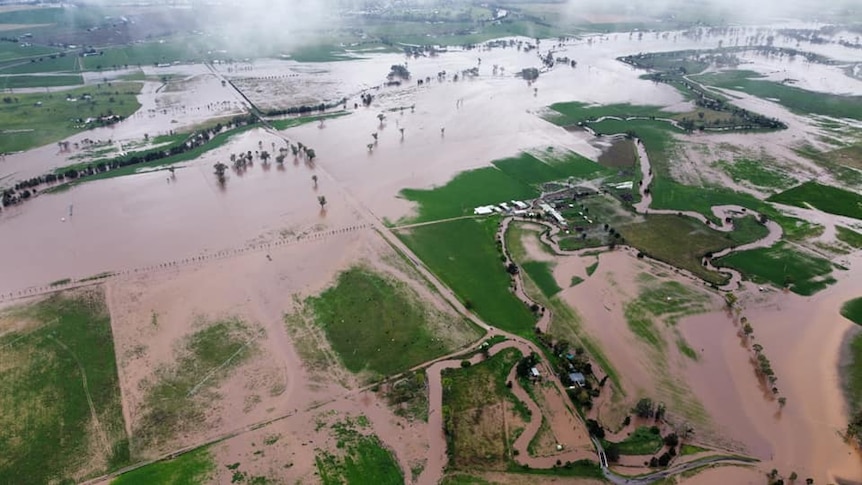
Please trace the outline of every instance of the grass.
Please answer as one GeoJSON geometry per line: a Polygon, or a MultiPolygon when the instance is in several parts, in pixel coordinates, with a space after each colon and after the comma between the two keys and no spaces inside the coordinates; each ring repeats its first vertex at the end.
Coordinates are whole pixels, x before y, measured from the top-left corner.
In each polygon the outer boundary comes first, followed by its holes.
{"type": "Polygon", "coordinates": [[[87,469],[89,476],[110,470],[86,468],[105,459],[107,468],[114,469],[128,464],[129,456],[128,441],[125,430],[110,318],[101,292],[92,291],[85,293],[59,293],[31,306],[13,308],[0,315],[0,324],[5,327],[0,338],[0,409],[0,477],[11,483],[58,483],[65,480],[79,482],[86,478],[80,471],[87,469]]]}
{"type": "Polygon", "coordinates": [[[209,483],[212,479],[212,472],[216,469],[213,459],[208,449],[202,448],[191,452],[183,454],[176,458],[157,462],[121,475],[112,481],[110,485],[147,485],[156,483],[167,485],[185,485],[209,483]]]}
{"type": "Polygon", "coordinates": [[[599,263],[598,258],[595,262],[586,267],[586,272],[588,276],[592,276],[594,274],[598,267],[599,263]]]}
{"type": "MultiPolygon", "coordinates": [[[[194,148],[183,153],[148,162],[125,166],[114,169],[85,176],[69,181],[56,187],[57,188],[98,180],[133,175],[144,169],[150,169],[158,167],[165,167],[196,159],[205,153],[225,145],[231,138],[239,134],[257,127],[257,125],[245,125],[216,135],[205,144],[194,148]]],[[[86,162],[56,169],[54,173],[62,173],[72,168],[83,169],[96,163],[86,162]]],[[[164,151],[170,147],[160,147],[156,149],[129,153],[121,158],[128,159],[134,156],[142,156],[146,153],[153,150],[164,151]]]]}
{"type": "Polygon", "coordinates": [[[344,111],[316,116],[293,117],[268,121],[276,130],[284,130],[321,120],[336,118],[350,114],[350,112],[344,111]]]}
{"type": "Polygon", "coordinates": [[[736,252],[715,261],[716,266],[724,266],[738,270],[753,281],[760,283],[770,282],[780,288],[786,287],[800,295],[809,296],[835,282],[831,275],[832,263],[822,258],[802,253],[794,249],[784,241],[769,248],[760,248],[742,252],[736,252]]]}
{"type": "Polygon", "coordinates": [[[704,452],[709,451],[708,449],[700,447],[695,445],[687,444],[683,444],[680,448],[680,455],[683,456],[691,455],[704,452]]]}
{"type": "Polygon", "coordinates": [[[625,439],[617,443],[620,455],[651,455],[656,453],[663,445],[662,438],[659,433],[653,433],[648,426],[640,426],[625,439]]]}
{"type": "Polygon", "coordinates": [[[813,207],[824,212],[858,219],[862,220],[862,194],[852,192],[835,187],[823,185],[813,181],[809,181],[798,186],[770,197],[767,201],[791,205],[804,208],[813,207]]]}
{"type": "Polygon", "coordinates": [[[523,262],[521,266],[530,278],[547,298],[551,298],[562,290],[557,283],[553,275],[551,263],[534,261],[523,262]]]}
{"type": "Polygon", "coordinates": [[[662,117],[669,118],[673,113],[662,111],[662,107],[657,106],[622,104],[602,105],[588,105],[577,101],[552,104],[549,108],[555,112],[545,116],[549,121],[560,126],[569,126],[606,116],[610,116],[623,118],[630,117],[662,117]]]}
{"type": "Polygon", "coordinates": [[[862,249],[862,234],[859,233],[851,229],[840,226],[836,226],[836,236],[838,240],[843,242],[856,249],[862,249]]]}
{"type": "Polygon", "coordinates": [[[584,281],[585,280],[581,277],[576,275],[571,277],[570,287],[572,287],[576,286],[584,281]]]}
{"type": "Polygon", "coordinates": [[[110,114],[126,117],[135,112],[140,106],[136,97],[143,85],[139,83],[116,83],[112,85],[91,86],[55,93],[40,93],[9,95],[4,95],[0,108],[0,132],[7,131],[15,132],[13,137],[5,135],[0,140],[0,152],[11,152],[25,150],[61,140],[73,134],[86,130],[91,125],[85,125],[77,120],[97,117],[110,114]],[[75,103],[66,100],[67,96],[78,99],[75,103]],[[92,100],[84,100],[83,96],[88,94],[92,96],[92,100]]]}
{"type": "Polygon", "coordinates": [[[444,339],[437,338],[429,326],[430,311],[417,294],[404,284],[359,267],[354,267],[340,274],[335,284],[317,297],[309,298],[306,303],[313,309],[316,321],[324,330],[328,340],[346,368],[355,373],[366,371],[385,376],[397,373],[446,353],[451,350],[444,339]]]}
{"type": "Polygon", "coordinates": [[[106,49],[99,51],[104,54],[82,58],[82,64],[86,70],[96,70],[118,68],[130,66],[153,65],[163,63],[198,61],[209,59],[205,52],[196,42],[189,42],[182,38],[178,37],[164,42],[149,42],[106,49]]]}
{"type": "Polygon", "coordinates": [[[862,296],[848,301],[844,303],[841,309],[841,315],[853,322],[859,325],[862,325],[862,296]]]}
{"type": "MultiPolygon", "coordinates": [[[[726,276],[707,269],[702,265],[702,258],[708,253],[713,253],[725,248],[738,245],[745,241],[738,235],[734,237],[729,233],[717,231],[706,226],[697,220],[684,216],[661,214],[647,214],[644,222],[622,225],[617,228],[627,243],[649,256],[679,268],[687,270],[709,283],[722,284],[726,281],[726,276]],[[678,243],[685,240],[685,244],[678,243]]],[[[763,226],[758,225],[760,232],[755,233],[756,228],[750,228],[746,222],[744,227],[751,241],[755,240],[766,235],[768,230],[763,226]]]]}
{"type": "Polygon", "coordinates": [[[29,59],[27,62],[19,61],[4,63],[0,68],[0,74],[26,74],[49,73],[67,73],[78,72],[78,58],[74,55],[69,55],[65,56],[46,56],[29,59]]]}
{"type": "Polygon", "coordinates": [[[359,485],[370,483],[385,485],[397,485],[405,483],[403,473],[397,461],[390,450],[386,449],[376,435],[367,435],[359,431],[357,427],[364,427],[365,418],[361,416],[356,422],[349,420],[331,426],[337,439],[338,455],[319,449],[315,462],[322,485],[359,485]]]}
{"type": "Polygon", "coordinates": [[[862,96],[846,96],[815,92],[802,89],[778,82],[762,80],[763,76],[752,71],[742,70],[706,74],[693,77],[698,81],[710,86],[741,91],[765,99],[777,99],[778,103],[799,114],[804,115],[814,114],[838,118],[848,118],[862,121],[862,96]]]}
{"type": "Polygon", "coordinates": [[[470,214],[475,207],[517,200],[533,199],[539,195],[538,185],[544,182],[572,177],[581,178],[593,178],[606,174],[613,173],[600,165],[572,152],[552,153],[545,152],[547,160],[542,160],[531,154],[524,153],[517,157],[495,161],[492,167],[481,168],[460,173],[445,185],[431,189],[406,189],[401,191],[401,196],[419,204],[418,213],[410,222],[421,222],[445,219],[470,214]]]}
{"type": "Polygon", "coordinates": [[[785,189],[790,187],[797,183],[796,179],[780,171],[767,166],[761,161],[746,159],[738,159],[731,162],[725,161],[720,161],[716,164],[727,173],[735,182],[739,183],[744,182],[757,187],[773,189],[785,189]]]}
{"type": "Polygon", "coordinates": [[[459,296],[467,307],[489,324],[511,332],[530,336],[536,319],[529,309],[509,289],[511,278],[506,272],[501,260],[502,254],[494,243],[499,221],[495,217],[481,219],[462,219],[416,227],[398,232],[398,236],[422,259],[425,264],[459,296]]]}
{"type": "Polygon", "coordinates": [[[9,89],[41,87],[50,87],[80,85],[84,84],[82,75],[35,76],[19,75],[15,76],[4,76],[0,77],[0,90],[9,89]]]}
{"type": "Polygon", "coordinates": [[[160,367],[156,370],[153,382],[145,388],[146,395],[140,420],[134,432],[137,447],[145,448],[163,445],[175,436],[197,429],[206,422],[206,412],[219,397],[216,391],[218,384],[232,374],[234,370],[251,356],[255,349],[254,340],[258,335],[244,322],[234,317],[213,321],[200,317],[195,324],[197,330],[183,339],[173,364],[160,367]]]}
{"type": "MultiPolygon", "coordinates": [[[[635,336],[661,353],[666,349],[666,343],[655,323],[657,319],[663,320],[667,325],[674,325],[681,317],[707,311],[709,298],[706,294],[691,289],[676,281],[659,281],[648,275],[642,275],[638,298],[626,304],[624,308],[624,315],[630,329],[635,336]]],[[[681,353],[693,360],[697,360],[697,353],[688,346],[682,338],[678,336],[676,344],[681,353]]]]}
{"type": "Polygon", "coordinates": [[[506,386],[506,377],[521,357],[520,350],[509,348],[501,351],[481,363],[465,368],[443,370],[443,392],[444,429],[447,436],[452,468],[470,471],[478,469],[497,468],[507,460],[508,442],[503,430],[503,415],[494,415],[491,408],[507,401],[525,421],[529,420],[526,408],[506,386]]]}
{"type": "Polygon", "coordinates": [[[845,393],[850,407],[853,412],[857,412],[862,409],[862,334],[858,333],[850,340],[849,349],[849,360],[842,370],[842,377],[845,393]]]}
{"type": "Polygon", "coordinates": [[[711,186],[691,186],[678,183],[665,176],[659,176],[654,179],[651,186],[652,199],[651,208],[684,211],[693,211],[701,214],[714,223],[720,222],[712,212],[712,207],[716,205],[738,205],[753,210],[761,211],[766,204],[749,194],[734,191],[723,187],[711,186]]]}

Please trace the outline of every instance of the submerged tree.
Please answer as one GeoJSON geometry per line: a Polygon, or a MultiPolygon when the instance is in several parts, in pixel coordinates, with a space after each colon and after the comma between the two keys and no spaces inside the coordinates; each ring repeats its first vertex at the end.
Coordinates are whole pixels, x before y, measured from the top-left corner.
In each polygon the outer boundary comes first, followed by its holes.
{"type": "Polygon", "coordinates": [[[325,210],[325,205],[327,204],[327,200],[325,196],[322,195],[317,197],[319,203],[321,207],[321,211],[325,210]]]}
{"type": "Polygon", "coordinates": [[[312,175],[311,179],[312,179],[314,187],[315,188],[317,188],[318,184],[318,177],[315,173],[315,175],[312,175]]]}
{"type": "Polygon", "coordinates": [[[314,158],[316,158],[316,153],[314,149],[309,148],[307,149],[306,150],[306,155],[309,161],[313,162],[314,158]]]}
{"type": "Polygon", "coordinates": [[[214,165],[215,174],[219,183],[224,184],[225,180],[225,171],[228,167],[226,164],[219,162],[214,165]]]}

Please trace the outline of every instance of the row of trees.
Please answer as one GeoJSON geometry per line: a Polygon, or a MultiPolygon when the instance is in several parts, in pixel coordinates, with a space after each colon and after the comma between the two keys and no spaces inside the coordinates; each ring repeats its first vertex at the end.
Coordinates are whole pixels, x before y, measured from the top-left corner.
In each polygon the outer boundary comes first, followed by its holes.
{"type": "Polygon", "coordinates": [[[203,129],[193,133],[184,141],[167,148],[160,148],[118,156],[109,160],[70,167],[63,171],[47,173],[43,175],[18,182],[14,187],[4,190],[2,194],[2,205],[7,206],[17,204],[29,198],[39,190],[42,186],[76,180],[119,168],[157,161],[182,154],[204,145],[224,131],[256,123],[258,119],[252,115],[238,115],[225,124],[219,123],[209,128],[203,129]]]}

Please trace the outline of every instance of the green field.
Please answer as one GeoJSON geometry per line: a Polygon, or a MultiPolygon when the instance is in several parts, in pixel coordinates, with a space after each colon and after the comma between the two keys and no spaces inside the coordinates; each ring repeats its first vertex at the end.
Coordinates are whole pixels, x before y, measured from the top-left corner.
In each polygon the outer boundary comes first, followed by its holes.
{"type": "MultiPolygon", "coordinates": [[[[207,152],[223,146],[234,136],[257,127],[257,125],[245,125],[216,135],[205,144],[198,146],[183,153],[148,162],[125,166],[114,169],[80,177],[71,181],[67,180],[64,184],[57,186],[56,189],[86,182],[136,174],[145,169],[150,169],[158,167],[165,167],[183,162],[194,160],[207,152]]],[[[82,170],[96,163],[90,162],[84,162],[56,169],[55,173],[62,173],[72,168],[82,170]]],[[[126,160],[134,156],[141,156],[153,150],[143,150],[145,151],[128,153],[120,159],[126,160]]],[[[160,148],[156,150],[163,150],[166,148],[160,148]]]]}
{"type": "Polygon", "coordinates": [[[112,481],[110,485],[148,485],[157,483],[161,485],[193,485],[210,483],[212,479],[212,473],[216,468],[208,448],[201,448],[173,459],[161,461],[145,466],[121,475],[112,481]]]}
{"type": "Polygon", "coordinates": [[[841,309],[841,315],[853,322],[859,325],[862,325],[862,296],[849,301],[844,304],[841,309]]]}
{"type": "Polygon", "coordinates": [[[746,159],[737,159],[731,162],[727,161],[721,161],[717,162],[717,166],[726,172],[737,183],[746,183],[758,187],[772,189],[786,189],[798,182],[793,178],[779,170],[772,168],[762,161],[746,159]]]}
{"type": "Polygon", "coordinates": [[[0,133],[6,132],[0,139],[0,153],[25,150],[58,141],[71,135],[86,130],[87,126],[75,120],[91,118],[112,114],[126,117],[137,111],[140,106],[136,97],[143,85],[139,83],[115,83],[112,85],[90,86],[56,93],[4,94],[0,107],[0,133]],[[83,100],[84,95],[92,95],[92,100],[83,100]],[[67,96],[78,100],[74,102],[68,101],[67,96]],[[15,136],[7,136],[11,131],[15,136]]]}
{"type": "Polygon", "coordinates": [[[462,299],[466,306],[489,324],[511,332],[527,335],[532,334],[536,319],[526,306],[509,290],[510,280],[501,260],[502,254],[494,243],[499,221],[494,217],[482,219],[462,219],[411,228],[397,233],[407,246],[422,259],[425,264],[462,299]]]}
{"type": "Polygon", "coordinates": [[[361,267],[355,267],[340,274],[334,285],[316,297],[309,298],[305,303],[313,310],[317,324],[323,328],[328,340],[346,368],[355,373],[367,371],[384,376],[403,371],[453,350],[448,339],[441,338],[435,332],[437,324],[430,320],[445,321],[447,317],[434,311],[407,285],[361,267]]]}
{"type": "Polygon", "coordinates": [[[813,181],[809,181],[798,186],[770,197],[768,201],[805,208],[813,207],[824,212],[850,217],[862,220],[862,194],[852,192],[835,187],[823,185],[813,181]]]}
{"type": "Polygon", "coordinates": [[[862,334],[856,334],[850,342],[850,359],[843,371],[843,376],[845,392],[851,409],[858,412],[862,409],[862,334]]]}
{"type": "Polygon", "coordinates": [[[4,63],[11,60],[33,57],[45,56],[49,56],[57,52],[56,49],[37,45],[23,46],[18,43],[4,42],[0,42],[0,63],[4,63]]]}
{"type": "Polygon", "coordinates": [[[0,77],[0,90],[7,89],[42,87],[51,87],[80,85],[85,84],[81,75],[50,75],[38,76],[16,75],[14,76],[4,76],[0,77]]]}
{"type": "MultiPolygon", "coordinates": [[[[625,439],[616,444],[621,455],[651,455],[656,453],[663,445],[662,437],[657,433],[653,433],[648,426],[640,426],[625,439]]],[[[605,441],[605,447],[610,442],[605,441]]]]}
{"type": "Polygon", "coordinates": [[[661,106],[632,105],[628,104],[596,105],[589,105],[578,102],[565,102],[551,105],[550,109],[554,111],[546,116],[547,120],[560,126],[570,126],[607,116],[623,118],[632,117],[649,117],[670,118],[674,113],[663,111],[661,106]]]}
{"type": "Polygon", "coordinates": [[[356,421],[348,420],[332,425],[333,433],[337,439],[339,451],[335,454],[318,449],[315,462],[322,485],[362,485],[366,484],[399,485],[405,483],[403,473],[396,459],[391,451],[385,448],[377,435],[361,433],[362,423],[367,423],[367,418],[360,416],[356,421]]]}
{"type": "Polygon", "coordinates": [[[323,120],[336,118],[352,114],[348,111],[342,111],[323,115],[310,116],[294,117],[268,121],[276,130],[285,130],[313,122],[323,120]]]}
{"type": "Polygon", "coordinates": [[[206,54],[206,50],[202,49],[196,42],[181,38],[175,38],[165,42],[150,42],[128,46],[117,47],[103,50],[103,54],[85,57],[82,61],[85,70],[95,70],[121,68],[129,66],[141,66],[165,63],[193,61],[201,61],[210,58],[206,54]]]}
{"type": "Polygon", "coordinates": [[[836,235],[837,239],[843,242],[856,249],[862,249],[862,235],[858,232],[852,230],[841,226],[836,226],[836,235]]]}
{"type": "Polygon", "coordinates": [[[780,288],[787,287],[795,293],[806,296],[811,295],[835,282],[831,275],[833,267],[829,261],[816,256],[805,254],[794,249],[784,241],[769,248],[762,248],[741,252],[733,253],[715,261],[715,266],[724,266],[738,270],[751,280],[760,283],[771,283],[780,288]]]}
{"type": "Polygon", "coordinates": [[[76,482],[128,464],[130,456],[121,405],[121,399],[110,319],[101,290],[82,293],[59,293],[33,305],[9,309],[0,315],[0,385],[3,391],[0,397],[0,476],[5,483],[47,483],[76,482]],[[93,470],[93,462],[104,464],[93,470]]]}
{"type": "Polygon", "coordinates": [[[613,173],[600,165],[571,152],[546,152],[542,155],[547,161],[540,160],[536,156],[526,153],[516,157],[493,162],[493,166],[462,172],[443,186],[430,189],[406,189],[401,192],[401,196],[419,204],[418,214],[408,222],[420,222],[437,220],[471,214],[475,207],[517,200],[532,199],[539,195],[538,184],[545,182],[573,177],[590,179],[613,173]]]}
{"type": "Polygon", "coordinates": [[[195,323],[196,331],[184,338],[176,350],[174,363],[156,369],[154,379],[144,389],[146,395],[139,422],[133,431],[135,451],[164,445],[178,435],[197,429],[205,424],[207,412],[219,397],[216,389],[221,382],[232,374],[234,370],[252,356],[256,348],[255,339],[259,337],[256,331],[239,319],[229,318],[218,320],[208,320],[200,316],[195,323]]]}
{"type": "Polygon", "coordinates": [[[20,60],[7,62],[0,65],[0,74],[4,75],[21,74],[62,73],[72,73],[79,72],[78,65],[78,57],[74,55],[66,55],[68,56],[44,57],[32,58],[26,61],[20,60]]]}
{"type": "Polygon", "coordinates": [[[765,99],[777,99],[778,103],[799,114],[804,115],[814,114],[838,118],[848,118],[862,121],[862,96],[844,96],[810,91],[773,81],[761,80],[763,76],[752,71],[739,70],[713,73],[695,76],[692,78],[706,85],[741,91],[765,99]]]}
{"type": "Polygon", "coordinates": [[[518,349],[504,349],[481,363],[465,368],[444,370],[442,375],[444,428],[447,438],[450,467],[467,471],[490,468],[497,469],[507,461],[510,443],[503,426],[503,414],[491,412],[502,404],[513,408],[528,422],[530,418],[526,415],[527,409],[505,384],[509,373],[522,356],[518,349]]]}
{"type": "Polygon", "coordinates": [[[530,278],[547,298],[551,298],[562,290],[554,278],[553,273],[553,268],[551,263],[546,262],[528,261],[521,264],[521,266],[530,278]]]}
{"type": "Polygon", "coordinates": [[[690,217],[664,214],[649,214],[644,222],[622,225],[617,228],[626,242],[648,256],[689,271],[708,282],[716,284],[724,284],[726,276],[716,272],[707,270],[702,263],[702,258],[709,253],[714,253],[726,248],[753,241],[765,236],[768,232],[765,226],[742,219],[738,224],[740,231],[736,234],[717,231],[690,217]],[[678,244],[684,240],[686,244],[678,244]]]}

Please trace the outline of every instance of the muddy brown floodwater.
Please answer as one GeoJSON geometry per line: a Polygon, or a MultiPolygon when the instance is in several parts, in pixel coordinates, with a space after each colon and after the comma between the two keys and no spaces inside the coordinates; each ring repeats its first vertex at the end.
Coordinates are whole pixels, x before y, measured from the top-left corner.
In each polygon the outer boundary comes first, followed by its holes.
{"type": "MultiPolygon", "coordinates": [[[[316,149],[315,167],[288,157],[282,170],[273,162],[266,170],[259,160],[243,175],[230,171],[224,189],[217,184],[211,165],[228,161],[230,153],[284,146],[284,139],[256,128],[198,159],[181,165],[173,179],[163,171],[85,183],[63,192],[44,195],[0,213],[0,296],[17,296],[20,291],[67,278],[81,278],[111,270],[137,285],[135,270],[219,254],[221,259],[192,276],[177,276],[178,280],[191,279],[242,307],[272,334],[266,350],[282,356],[274,368],[297,367],[290,339],[278,332],[279,298],[321,290],[321,280],[307,276],[318,268],[327,275],[354,260],[356,253],[341,246],[320,246],[313,256],[288,259],[308,274],[281,288],[290,271],[268,275],[266,281],[285,292],[238,292],[227,281],[235,272],[250,282],[264,264],[243,250],[266,243],[294,241],[301,235],[400,220],[414,212],[413,204],[397,196],[403,188],[427,188],[448,182],[455,174],[522,151],[550,146],[570,149],[595,159],[599,154],[587,133],[571,133],[536,116],[554,102],[659,104],[686,110],[684,98],[670,86],[639,80],[641,73],[614,59],[620,55],[716,46],[719,37],[691,40],[671,32],[666,38],[646,34],[642,41],[620,34],[583,38],[554,49],[578,61],[577,69],[562,65],[544,73],[532,87],[511,75],[522,68],[541,66],[536,54],[507,49],[462,51],[407,61],[414,78],[432,77],[431,83],[379,89],[373,105],[344,117],[288,130],[282,134],[316,149]],[[437,83],[435,74],[444,69],[451,73],[476,66],[481,56],[480,78],[437,83]],[[319,210],[318,194],[327,197],[326,213],[319,210]],[[378,145],[369,153],[372,132],[380,135],[378,145]],[[314,189],[311,174],[319,174],[319,186],[314,189]],[[506,71],[493,76],[494,64],[506,71]],[[243,294],[258,303],[241,302],[243,294]],[[382,127],[376,115],[386,113],[382,127]]],[[[848,420],[838,381],[837,361],[842,337],[850,325],[838,315],[838,307],[862,287],[859,254],[845,257],[849,271],[837,273],[838,283],[812,297],[759,291],[747,284],[742,294],[743,309],[779,378],[778,385],[788,402],[783,409],[761,388],[732,318],[720,311],[684,318],[676,327],[702,358],[677,367],[717,427],[735,445],[765,461],[760,468],[777,468],[816,478],[817,483],[862,477],[862,460],[838,436],[848,420]]],[[[304,93],[312,100],[315,82],[325,80],[325,95],[346,95],[351,109],[359,92],[380,85],[392,64],[404,62],[404,55],[368,53],[363,60],[309,65],[273,60],[254,62],[251,70],[238,73],[199,65],[144,69],[148,75],[178,74],[173,88],[147,82],[141,97],[142,111],[117,125],[76,135],[69,140],[94,139],[134,140],[239,112],[245,102],[236,90],[221,85],[220,76],[251,78],[257,100],[276,92],[273,83],[292,83],[283,93],[304,93]]],[[[574,288],[566,288],[561,297],[582,313],[585,329],[596,336],[635,393],[655,382],[641,353],[629,352],[637,343],[626,327],[622,306],[637,294],[636,275],[651,268],[625,251],[600,255],[599,272],[574,288]]],[[[339,402],[337,392],[326,391],[334,411],[367,413],[404,467],[425,454],[427,476],[440,476],[446,448],[409,444],[409,437],[427,435],[421,424],[398,436],[400,426],[373,397],[348,391],[339,402]]],[[[819,134],[804,120],[769,102],[742,96],[740,105],[790,120],[791,129],[777,134],[702,134],[686,138],[714,145],[729,143],[783,157],[794,157],[788,147],[808,141],[816,144],[819,134]]],[[[858,82],[822,80],[842,75],[839,69],[751,57],[754,70],[800,79],[800,86],[831,92],[860,92],[858,82]]],[[[58,155],[54,144],[0,160],[0,179],[26,178],[69,163],[68,154],[58,155]]],[[[190,308],[170,302],[185,290],[167,282],[156,285],[167,293],[147,296],[180,320],[190,308]]],[[[705,472],[690,483],[749,483],[751,473],[730,468],[705,472]]],[[[309,427],[313,415],[299,412],[300,420],[286,417],[275,426],[291,436],[301,436],[309,427]]],[[[591,262],[574,255],[555,270],[557,278],[569,280],[591,262]]],[[[840,59],[860,60],[859,51],[833,45],[809,47],[840,59]]],[[[309,477],[314,469],[308,464],[290,476],[309,477]]],[[[188,293],[201,305],[206,304],[206,291],[188,293]]],[[[249,447],[233,440],[220,453],[249,447]]],[[[313,456],[307,449],[290,451],[300,460],[313,456]]],[[[303,390],[304,377],[299,376],[289,394],[303,390]]],[[[133,341],[136,334],[120,332],[124,343],[133,341]]],[[[154,352],[152,365],[170,357],[154,352]]],[[[295,401],[285,400],[278,409],[284,411],[295,401]]],[[[778,38],[775,45],[790,46],[790,41],[778,38]]],[[[546,39],[543,51],[557,43],[546,39]]],[[[840,220],[820,215],[833,225],[840,220]]],[[[255,409],[253,418],[267,414],[255,409]]],[[[429,425],[429,434],[442,431],[429,425]]]]}

